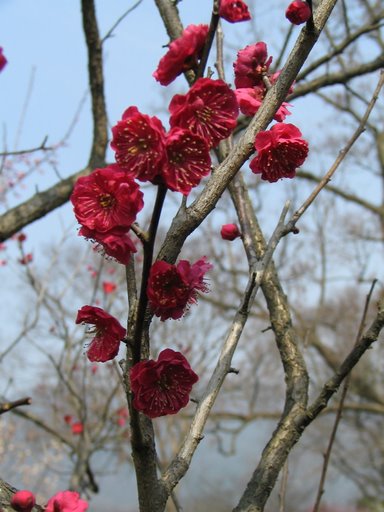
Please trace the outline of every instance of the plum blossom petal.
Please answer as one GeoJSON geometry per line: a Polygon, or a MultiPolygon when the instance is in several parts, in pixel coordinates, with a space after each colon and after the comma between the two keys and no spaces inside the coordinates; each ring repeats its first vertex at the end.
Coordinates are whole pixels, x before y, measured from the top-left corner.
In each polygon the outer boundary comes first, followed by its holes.
{"type": "Polygon", "coordinates": [[[126,333],[126,329],[122,327],[118,320],[106,312],[102,308],[86,305],[79,309],[76,320],[76,324],[85,323],[90,324],[95,326],[92,334],[95,335],[87,350],[87,357],[92,362],[105,362],[114,358],[117,354],[119,350],[120,342],[124,337],[126,333]]]}
{"type": "Polygon", "coordinates": [[[154,78],[164,86],[169,85],[178,76],[185,71],[196,68],[201,57],[207,36],[209,27],[203,24],[201,25],[190,25],[186,27],[181,36],[170,43],[168,51],[162,58],[159,63],[157,70],[153,74],[154,78]]]}
{"type": "Polygon", "coordinates": [[[157,361],[153,360],[142,361],[133,366],[130,372],[131,387],[134,394],[133,406],[138,410],[142,412],[150,418],[154,418],[170,414],[176,414],[179,410],[187,405],[189,401],[189,397],[193,384],[198,381],[198,376],[191,368],[187,360],[182,354],[171,349],[165,349],[160,353],[157,361]]]}
{"type": "Polygon", "coordinates": [[[81,499],[79,493],[72,491],[67,490],[65,491],[61,491],[57,493],[49,499],[44,512],[85,512],[88,508],[88,503],[84,500],[81,499]]]}
{"type": "Polygon", "coordinates": [[[233,23],[250,20],[251,18],[247,4],[241,0],[220,0],[219,16],[227,21],[233,23]]]}
{"type": "Polygon", "coordinates": [[[166,139],[166,150],[167,158],[162,169],[162,178],[167,187],[171,190],[180,192],[185,195],[189,194],[192,188],[196,187],[200,182],[203,177],[209,174],[211,166],[211,159],[209,153],[209,148],[205,140],[199,136],[186,129],[174,127],[168,133],[166,139]]]}
{"type": "Polygon", "coordinates": [[[173,265],[164,261],[159,260],[152,265],[148,282],[147,293],[150,305],[155,315],[159,317],[163,321],[167,319],[179,319],[184,315],[190,305],[197,302],[197,291],[207,293],[209,290],[204,279],[205,274],[213,267],[204,257],[192,264],[186,260],[181,260],[177,265],[173,265]]]}
{"type": "Polygon", "coordinates": [[[302,133],[295,125],[291,124],[277,123],[269,130],[260,132],[256,135],[255,144],[257,155],[250,163],[251,171],[257,174],[260,173],[262,179],[271,182],[275,182],[282,178],[294,178],[297,168],[303,164],[308,154],[308,142],[302,138],[302,133]]]}
{"type": "Polygon", "coordinates": [[[35,504],[35,496],[31,491],[27,490],[18,490],[12,497],[11,502],[11,506],[15,511],[20,512],[31,512],[35,504]]]}
{"type": "Polygon", "coordinates": [[[237,59],[234,64],[235,82],[236,88],[263,86],[263,73],[267,73],[273,57],[268,58],[267,45],[263,42],[258,42],[254,44],[246,46],[246,47],[238,52],[237,59]]]}
{"type": "Polygon", "coordinates": [[[79,223],[89,229],[101,232],[106,232],[118,227],[128,230],[136,218],[137,213],[143,208],[143,195],[137,183],[124,171],[118,165],[111,165],[104,168],[95,170],[87,176],[80,177],[75,184],[71,197],[75,215],[79,223]]]}
{"type": "Polygon", "coordinates": [[[147,115],[140,113],[136,107],[132,106],[127,109],[124,113],[121,120],[112,128],[113,137],[111,143],[111,147],[115,152],[115,157],[117,162],[121,168],[126,170],[129,174],[141,181],[153,181],[160,172],[161,165],[165,155],[164,142],[165,130],[160,120],[156,116],[151,117],[147,115]]]}
{"type": "Polygon", "coordinates": [[[312,14],[310,6],[306,1],[298,0],[294,0],[296,1],[291,2],[286,10],[285,15],[288,20],[293,24],[298,25],[305,23],[308,21],[312,14]]]}
{"type": "Polygon", "coordinates": [[[238,107],[235,94],[225,82],[221,80],[213,80],[209,78],[199,78],[190,89],[187,94],[183,95],[179,94],[174,96],[169,106],[169,110],[171,114],[170,121],[170,126],[188,129],[193,133],[202,137],[208,144],[209,148],[216,147],[219,142],[229,136],[237,125],[238,107]]]}

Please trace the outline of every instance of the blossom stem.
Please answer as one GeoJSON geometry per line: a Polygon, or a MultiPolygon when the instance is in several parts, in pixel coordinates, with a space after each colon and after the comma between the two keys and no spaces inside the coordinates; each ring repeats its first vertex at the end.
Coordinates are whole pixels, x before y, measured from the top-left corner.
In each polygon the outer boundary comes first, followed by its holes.
{"type": "Polygon", "coordinates": [[[203,52],[195,78],[195,81],[200,78],[203,77],[205,69],[208,59],[209,55],[217,28],[220,17],[219,17],[218,13],[219,1],[215,0],[213,4],[213,8],[209,30],[203,52]]]}
{"type": "Polygon", "coordinates": [[[159,185],[148,233],[148,240],[144,241],[143,246],[144,251],[143,260],[143,264],[141,284],[140,294],[134,334],[133,353],[133,359],[132,363],[135,364],[141,360],[141,346],[143,325],[148,302],[147,293],[147,285],[150,269],[152,264],[155,239],[163,205],[167,191],[167,187],[164,185],[159,185]]]}

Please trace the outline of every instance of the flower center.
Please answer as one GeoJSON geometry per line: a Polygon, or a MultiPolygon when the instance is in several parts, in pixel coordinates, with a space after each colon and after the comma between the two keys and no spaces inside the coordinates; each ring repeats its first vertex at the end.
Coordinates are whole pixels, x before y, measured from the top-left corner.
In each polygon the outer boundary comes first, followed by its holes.
{"type": "Polygon", "coordinates": [[[184,158],[182,154],[174,152],[174,153],[171,154],[169,158],[169,161],[171,164],[176,166],[180,164],[184,161],[184,158]]]}
{"type": "Polygon", "coordinates": [[[171,388],[171,384],[170,380],[166,374],[162,374],[158,382],[159,387],[164,390],[167,390],[171,388]]]}
{"type": "Polygon", "coordinates": [[[102,208],[111,208],[115,202],[115,198],[110,194],[101,194],[99,197],[99,203],[102,208]]]}
{"type": "Polygon", "coordinates": [[[145,139],[139,139],[136,143],[136,144],[129,147],[128,150],[129,154],[133,156],[137,155],[139,153],[143,153],[147,151],[149,146],[148,141],[145,139]]]}

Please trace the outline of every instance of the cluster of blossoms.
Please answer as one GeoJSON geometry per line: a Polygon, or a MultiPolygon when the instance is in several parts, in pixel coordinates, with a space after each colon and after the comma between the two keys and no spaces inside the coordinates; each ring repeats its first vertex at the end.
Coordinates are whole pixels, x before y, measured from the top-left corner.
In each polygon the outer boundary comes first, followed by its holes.
{"type": "MultiPolygon", "coordinates": [[[[246,116],[256,115],[269,88],[277,81],[280,72],[270,73],[271,60],[265,42],[258,42],[239,51],[234,65],[235,91],[223,81],[210,78],[198,78],[186,94],[175,94],[169,105],[169,131],[165,129],[159,118],[140,112],[136,106],[130,106],[112,129],[111,147],[115,154],[116,163],[77,180],[71,199],[76,217],[81,226],[79,234],[96,242],[109,256],[126,265],[136,248],[128,233],[143,205],[143,195],[136,181],[153,183],[187,196],[211,171],[210,151],[233,133],[240,110],[246,116]]],[[[183,355],[170,349],[164,349],[156,361],[151,359],[135,363],[130,372],[133,406],[151,418],[175,413],[188,404],[191,388],[198,378],[183,355]]],[[[159,260],[152,264],[146,285],[148,303],[152,313],[164,321],[170,319],[180,319],[197,300],[198,292],[208,292],[205,275],[213,266],[203,257],[194,263],[184,260],[174,264],[159,260]]],[[[277,123],[270,130],[259,132],[254,143],[257,154],[250,164],[252,172],[261,174],[262,179],[273,182],[281,178],[292,178],[307,156],[309,146],[296,126],[282,122],[290,114],[287,103],[283,103],[273,117],[277,123]]],[[[167,86],[185,71],[198,70],[209,31],[208,25],[188,25],[179,38],[170,43],[153,76],[162,86],[167,86]]],[[[93,339],[87,349],[88,359],[93,362],[105,362],[114,358],[127,331],[119,321],[101,308],[85,305],[78,312],[76,323],[92,324],[93,339]]],[[[244,1],[221,0],[218,15],[232,23],[251,19],[248,8],[244,1]]],[[[226,224],[221,229],[221,238],[231,241],[242,236],[237,224],[226,224]]],[[[104,294],[115,292],[115,283],[103,282],[104,294]]],[[[299,17],[298,10],[303,6],[292,6],[289,11],[299,17]]]]}
{"type": "MultiPolygon", "coordinates": [[[[44,512],[85,512],[88,508],[88,503],[80,498],[80,496],[77,492],[69,491],[60,491],[50,498],[44,508],[44,512]]],[[[31,512],[36,503],[35,495],[30,490],[20,490],[14,494],[11,500],[11,507],[18,512],[31,512]]]]}
{"type": "MultiPolygon", "coordinates": [[[[269,130],[259,132],[256,136],[254,146],[257,151],[257,155],[250,163],[251,170],[255,173],[260,173],[262,179],[271,182],[275,182],[282,178],[293,178],[297,168],[303,164],[308,154],[308,143],[302,137],[300,130],[292,124],[282,123],[290,113],[287,108],[288,104],[283,102],[275,114],[274,119],[279,122],[269,130]]],[[[267,46],[263,41],[239,50],[236,62],[234,63],[235,83],[236,88],[235,92],[241,112],[249,117],[258,111],[267,92],[269,86],[273,85],[279,77],[280,71],[270,75],[269,70],[273,57],[268,57],[267,46]]]]}
{"type": "Polygon", "coordinates": [[[131,253],[136,251],[136,247],[127,234],[136,218],[137,214],[143,207],[143,195],[138,185],[130,175],[115,164],[106,167],[94,170],[90,175],[78,178],[71,197],[76,218],[82,226],[78,234],[95,241],[104,249],[107,254],[123,264],[127,264],[131,253]]]}
{"type": "MultiPolygon", "coordinates": [[[[237,59],[234,64],[235,84],[236,89],[235,92],[239,107],[242,113],[247,116],[253,116],[259,109],[267,92],[269,86],[275,83],[279,76],[280,72],[269,74],[269,68],[272,62],[272,57],[268,57],[267,45],[263,42],[259,42],[248,46],[238,52],[237,59]]],[[[275,120],[280,122],[284,120],[290,113],[287,108],[289,105],[284,102],[277,111],[274,117],[275,120]]]]}
{"type": "MultiPolygon", "coordinates": [[[[170,116],[170,129],[167,133],[158,117],[143,114],[135,107],[129,107],[124,113],[121,120],[112,129],[113,137],[110,145],[115,152],[116,163],[130,176],[144,182],[148,181],[155,184],[164,184],[168,189],[188,195],[193,187],[197,186],[203,177],[208,175],[211,168],[210,149],[231,134],[237,123],[238,110],[236,98],[233,92],[224,81],[201,78],[195,82],[187,94],[174,96],[169,106],[170,116]]],[[[173,76],[173,67],[169,76],[166,56],[161,76],[166,76],[171,80],[173,76]]]]}
{"type": "Polygon", "coordinates": [[[294,124],[277,123],[269,131],[262,131],[257,134],[254,145],[257,151],[257,156],[251,161],[250,166],[252,172],[261,174],[261,178],[270,182],[275,182],[282,178],[293,178],[297,168],[303,164],[308,154],[308,142],[302,138],[301,132],[294,124]]]}

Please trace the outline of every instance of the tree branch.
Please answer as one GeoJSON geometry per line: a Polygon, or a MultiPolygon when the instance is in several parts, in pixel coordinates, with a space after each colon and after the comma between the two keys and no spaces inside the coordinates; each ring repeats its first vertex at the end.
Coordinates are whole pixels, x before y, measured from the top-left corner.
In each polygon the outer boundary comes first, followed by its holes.
{"type": "Polygon", "coordinates": [[[357,77],[368,74],[383,68],[384,64],[384,55],[382,54],[369,62],[358,64],[354,66],[350,66],[346,71],[341,71],[332,73],[328,73],[312,80],[306,83],[297,85],[294,90],[293,93],[288,96],[287,101],[290,101],[296,98],[305,96],[318,90],[321,88],[339,84],[344,84],[357,77]]]}
{"type": "Polygon", "coordinates": [[[25,405],[30,405],[31,403],[31,398],[29,397],[24,397],[26,398],[19,399],[15,401],[9,401],[1,403],[0,404],[0,414],[6,413],[7,412],[17,407],[25,405]]]}

